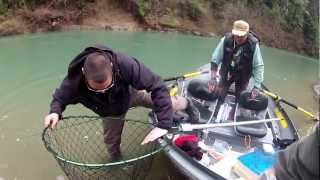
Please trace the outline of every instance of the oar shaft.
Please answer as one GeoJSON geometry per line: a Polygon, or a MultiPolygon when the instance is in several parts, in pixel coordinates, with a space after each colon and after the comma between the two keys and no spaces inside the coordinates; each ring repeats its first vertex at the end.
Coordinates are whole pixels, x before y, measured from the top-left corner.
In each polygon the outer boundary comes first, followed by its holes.
{"type": "Polygon", "coordinates": [[[203,129],[219,127],[237,126],[241,125],[245,125],[256,124],[268,122],[280,120],[279,118],[271,118],[269,119],[258,120],[254,120],[239,122],[224,123],[210,124],[187,124],[189,123],[181,124],[180,126],[180,130],[183,131],[191,131],[197,129],[203,129]]]}
{"type": "Polygon", "coordinates": [[[183,76],[185,78],[197,76],[203,73],[200,71],[199,72],[195,72],[186,74],[183,76]]]}
{"type": "Polygon", "coordinates": [[[181,79],[188,78],[196,76],[210,72],[208,71],[196,71],[198,72],[194,72],[178,76],[174,77],[166,78],[164,79],[165,83],[167,81],[171,81],[181,79]]]}
{"type": "Polygon", "coordinates": [[[263,89],[262,88],[262,92],[271,97],[275,100],[279,100],[277,101],[282,102],[302,112],[310,117],[314,119],[316,119],[316,118],[313,114],[298,106],[292,103],[287,101],[288,100],[283,99],[280,97],[270,92],[263,89]]]}
{"type": "Polygon", "coordinates": [[[163,80],[166,82],[167,81],[171,81],[176,80],[184,77],[182,76],[178,76],[174,77],[166,78],[163,80]]]}
{"type": "Polygon", "coordinates": [[[282,102],[283,102],[288,105],[302,112],[310,117],[315,119],[316,118],[313,114],[302,108],[298,106],[287,101],[283,99],[279,100],[282,102]]]}
{"type": "Polygon", "coordinates": [[[312,118],[316,119],[316,117],[311,113],[300,107],[297,107],[297,109],[306,114],[312,118]]]}
{"type": "Polygon", "coordinates": [[[261,89],[263,93],[271,97],[276,100],[278,99],[282,99],[280,97],[275,94],[272,93],[263,89],[261,89]]]}
{"type": "Polygon", "coordinates": [[[280,99],[280,101],[294,108],[298,109],[299,107],[298,106],[287,101],[283,99],[280,99]]]}

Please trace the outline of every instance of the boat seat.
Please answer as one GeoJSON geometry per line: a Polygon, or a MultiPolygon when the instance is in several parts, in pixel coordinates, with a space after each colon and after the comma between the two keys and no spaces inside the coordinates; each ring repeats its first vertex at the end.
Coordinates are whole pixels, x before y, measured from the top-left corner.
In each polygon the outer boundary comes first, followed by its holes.
{"type": "Polygon", "coordinates": [[[251,92],[247,91],[245,91],[241,93],[239,99],[239,104],[243,107],[247,109],[258,111],[265,110],[267,108],[268,104],[268,100],[267,96],[264,95],[260,93],[258,95],[256,98],[251,98],[251,92]]]}
{"type": "MultiPolygon", "coordinates": [[[[251,92],[247,91],[245,91],[240,94],[239,103],[236,109],[235,122],[240,122],[254,120],[265,119],[266,110],[268,105],[268,98],[264,95],[259,93],[257,97],[253,99],[251,97],[251,92]]],[[[248,135],[260,138],[264,137],[267,133],[267,128],[266,123],[260,123],[258,124],[245,125],[239,126],[235,126],[235,130],[237,134],[244,135],[248,135]]]]}
{"type": "MultiPolygon", "coordinates": [[[[255,137],[261,138],[265,136],[266,136],[267,132],[267,127],[265,123],[258,123],[260,124],[243,125],[239,126],[235,126],[235,132],[239,135],[245,136],[248,135],[255,137]]],[[[236,118],[236,122],[240,122],[254,120],[258,120],[251,117],[241,116],[237,116],[236,118]]]]}
{"type": "Polygon", "coordinates": [[[189,82],[187,89],[188,96],[198,110],[200,114],[199,124],[200,123],[206,123],[208,119],[212,116],[216,107],[218,100],[218,94],[215,92],[209,92],[208,85],[208,80],[200,79],[194,79],[189,82]]]}
{"type": "Polygon", "coordinates": [[[203,100],[210,101],[215,101],[218,97],[218,93],[214,92],[210,92],[208,88],[208,80],[196,79],[194,79],[190,81],[187,88],[188,93],[193,97],[203,100]]]}

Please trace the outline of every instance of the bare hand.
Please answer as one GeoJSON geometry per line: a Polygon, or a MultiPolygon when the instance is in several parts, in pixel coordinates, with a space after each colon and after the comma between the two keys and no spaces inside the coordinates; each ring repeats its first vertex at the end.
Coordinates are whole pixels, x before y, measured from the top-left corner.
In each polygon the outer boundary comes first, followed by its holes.
{"type": "Polygon", "coordinates": [[[211,92],[209,93],[214,92],[215,88],[216,85],[210,81],[208,83],[208,91],[211,92]]]}
{"type": "Polygon", "coordinates": [[[59,115],[56,113],[52,113],[48,115],[47,115],[44,120],[44,124],[45,128],[50,127],[52,129],[54,129],[59,119],[59,115]]]}
{"type": "Polygon", "coordinates": [[[141,144],[142,145],[149,143],[165,135],[166,133],[167,135],[168,130],[164,129],[162,129],[157,127],[153,129],[149,132],[149,133],[144,139],[141,144]]]}
{"type": "Polygon", "coordinates": [[[253,88],[251,92],[251,98],[254,99],[259,95],[259,90],[255,88],[253,88]]]}

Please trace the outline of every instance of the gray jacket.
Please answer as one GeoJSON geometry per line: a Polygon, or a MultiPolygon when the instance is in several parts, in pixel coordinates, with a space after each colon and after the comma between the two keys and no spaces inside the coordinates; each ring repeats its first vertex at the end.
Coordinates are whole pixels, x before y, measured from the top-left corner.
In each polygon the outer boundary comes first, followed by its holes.
{"type": "Polygon", "coordinates": [[[289,146],[288,148],[283,151],[279,152],[278,161],[275,167],[275,172],[277,180],[283,180],[281,179],[288,180],[320,180],[319,171],[319,163],[320,135],[319,122],[316,126],[315,131],[311,134],[289,146]]]}

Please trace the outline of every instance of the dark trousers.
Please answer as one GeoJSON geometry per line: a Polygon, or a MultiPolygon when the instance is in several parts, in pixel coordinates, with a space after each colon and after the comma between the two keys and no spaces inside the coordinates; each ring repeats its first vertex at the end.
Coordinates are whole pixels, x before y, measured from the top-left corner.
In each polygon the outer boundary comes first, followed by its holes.
{"type": "MultiPolygon", "coordinates": [[[[111,156],[115,155],[120,152],[121,136],[124,125],[124,119],[126,114],[125,114],[115,117],[111,117],[109,116],[104,118],[103,124],[104,138],[104,142],[106,143],[108,151],[109,152],[111,156]]],[[[140,106],[152,109],[153,107],[153,103],[151,98],[151,94],[144,91],[138,91],[133,89],[133,91],[129,107],[136,107],[140,106]]],[[[175,97],[171,97],[171,99],[173,111],[177,111],[182,110],[187,108],[188,102],[185,97],[179,96],[173,96],[175,97]]]]}
{"type": "Polygon", "coordinates": [[[235,83],[235,91],[236,101],[238,102],[240,94],[242,91],[246,90],[246,89],[248,85],[249,80],[245,81],[246,80],[241,80],[232,78],[229,80],[225,80],[220,82],[219,86],[221,89],[219,96],[219,100],[223,102],[232,83],[235,83]]]}
{"type": "Polygon", "coordinates": [[[248,86],[249,80],[243,80],[232,78],[228,79],[230,80],[224,80],[220,81],[219,86],[220,90],[219,95],[219,97],[216,109],[215,110],[214,115],[217,116],[220,107],[224,102],[224,100],[230,87],[233,84],[231,83],[235,83],[235,90],[236,104],[239,100],[239,98],[242,91],[246,90],[247,86],[248,86]]]}
{"type": "MultiPolygon", "coordinates": [[[[111,156],[118,155],[116,154],[120,153],[121,135],[123,130],[124,124],[124,119],[126,114],[122,114],[124,115],[116,116],[109,116],[104,118],[103,123],[104,142],[106,143],[108,151],[111,156]]],[[[135,107],[140,106],[148,108],[152,108],[153,106],[152,100],[150,94],[149,94],[144,91],[138,91],[134,90],[132,94],[130,105],[130,107],[135,107]]]]}

